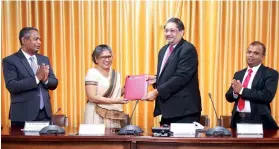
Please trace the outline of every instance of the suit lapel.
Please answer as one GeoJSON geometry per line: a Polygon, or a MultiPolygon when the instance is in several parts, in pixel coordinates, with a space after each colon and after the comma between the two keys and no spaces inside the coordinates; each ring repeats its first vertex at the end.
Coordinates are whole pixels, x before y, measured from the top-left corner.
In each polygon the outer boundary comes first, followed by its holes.
{"type": "Polygon", "coordinates": [[[173,59],[173,58],[175,54],[178,50],[180,48],[181,48],[185,40],[183,39],[181,39],[181,40],[174,49],[174,50],[169,57],[166,62],[164,67],[162,71],[164,70],[164,69],[168,64],[171,59],[173,59]]]}
{"type": "MultiPolygon", "coordinates": [[[[264,70],[265,66],[263,66],[263,63],[258,70],[253,80],[251,88],[254,88],[257,83],[261,78],[262,77],[262,73],[264,70]]],[[[244,77],[245,74],[247,70],[247,68],[243,69],[240,73],[239,71],[239,76],[235,79],[240,80],[241,80],[241,84],[243,82],[245,78],[244,77]]]]}
{"type": "Polygon", "coordinates": [[[29,63],[24,55],[21,50],[21,48],[18,52],[18,56],[19,56],[21,62],[24,66],[31,76],[35,76],[34,75],[33,71],[29,63]]]}
{"type": "MultiPolygon", "coordinates": [[[[162,67],[161,75],[165,69],[170,61],[172,60],[174,56],[177,52],[178,50],[179,52],[179,50],[182,46],[185,41],[186,40],[182,39],[180,41],[175,47],[173,51],[167,60],[163,68],[162,67]]],[[[164,53],[164,55],[167,49],[168,49],[169,45],[166,47],[166,49],[164,53]]],[[[164,56],[163,57],[161,61],[161,65],[164,57],[164,56]]],[[[160,64],[159,73],[160,71],[161,66],[160,64]]]]}
{"type": "Polygon", "coordinates": [[[44,63],[42,58],[41,55],[37,54],[36,53],[37,60],[37,64],[40,65],[43,63],[44,63]]]}
{"type": "MultiPolygon", "coordinates": [[[[262,78],[262,73],[264,69],[264,68],[263,64],[262,64],[255,75],[255,76],[252,83],[251,88],[252,89],[258,88],[256,87],[258,86],[256,86],[261,78],[262,78]]],[[[256,108],[256,105],[252,102],[254,101],[250,101],[251,109],[252,114],[255,114],[255,112],[254,112],[256,108]]]]}
{"type": "MultiPolygon", "coordinates": [[[[246,68],[242,70],[237,73],[234,79],[236,80],[240,80],[241,82],[242,83],[244,79],[244,76],[247,70],[247,68],[246,68]]],[[[235,101],[235,105],[233,110],[235,113],[238,104],[238,100],[236,103],[235,101]]]]}
{"type": "Polygon", "coordinates": [[[262,72],[263,72],[265,67],[262,65],[264,64],[262,64],[256,74],[253,80],[251,88],[256,88],[256,86],[259,81],[262,77],[262,72]]]}
{"type": "Polygon", "coordinates": [[[163,59],[164,59],[164,55],[166,51],[168,48],[168,46],[165,46],[164,50],[163,48],[162,51],[160,54],[159,58],[160,58],[158,62],[157,72],[158,74],[157,75],[159,76],[160,71],[163,59]]]}
{"type": "MultiPolygon", "coordinates": [[[[251,89],[256,88],[256,86],[258,82],[262,77],[262,73],[263,73],[265,67],[262,65],[261,65],[254,78],[252,84],[251,89]]],[[[243,70],[239,72],[239,74],[236,78],[236,80],[241,80],[241,84],[243,82],[245,78],[244,77],[245,74],[247,70],[247,68],[243,69],[243,70]]],[[[253,102],[250,102],[251,108],[252,111],[255,111],[253,110],[252,109],[256,108],[253,106],[255,105],[251,103],[253,102]]],[[[238,102],[236,102],[234,109],[236,112],[236,107],[238,102]]]]}
{"type": "Polygon", "coordinates": [[[177,47],[178,49],[177,45],[174,50],[168,58],[162,71],[163,73],[163,71],[167,66],[170,60],[173,59],[174,56],[177,51],[177,47]]]}
{"type": "Polygon", "coordinates": [[[240,80],[241,84],[244,80],[244,76],[247,70],[247,68],[246,68],[242,70],[238,72],[238,73],[235,77],[236,80],[240,80]]]}

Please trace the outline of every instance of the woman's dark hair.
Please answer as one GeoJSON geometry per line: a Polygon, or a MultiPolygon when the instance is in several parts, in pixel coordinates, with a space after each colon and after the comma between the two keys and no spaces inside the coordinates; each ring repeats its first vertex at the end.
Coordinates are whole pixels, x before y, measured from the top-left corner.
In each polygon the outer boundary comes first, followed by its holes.
{"type": "Polygon", "coordinates": [[[102,52],[108,50],[112,55],[112,50],[111,49],[108,45],[102,44],[100,45],[99,45],[96,47],[95,48],[92,54],[92,60],[96,65],[97,63],[95,58],[98,58],[101,54],[102,52]]]}

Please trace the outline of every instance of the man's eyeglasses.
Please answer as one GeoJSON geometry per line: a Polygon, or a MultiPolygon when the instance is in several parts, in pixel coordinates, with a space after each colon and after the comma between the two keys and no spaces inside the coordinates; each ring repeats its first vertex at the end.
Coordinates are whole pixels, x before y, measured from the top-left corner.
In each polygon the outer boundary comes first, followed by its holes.
{"type": "Polygon", "coordinates": [[[171,32],[169,33],[174,33],[179,29],[164,29],[165,34],[166,33],[171,32]]]}
{"type": "Polygon", "coordinates": [[[109,59],[110,61],[112,58],[111,54],[110,56],[100,56],[99,58],[103,60],[109,59]]]}

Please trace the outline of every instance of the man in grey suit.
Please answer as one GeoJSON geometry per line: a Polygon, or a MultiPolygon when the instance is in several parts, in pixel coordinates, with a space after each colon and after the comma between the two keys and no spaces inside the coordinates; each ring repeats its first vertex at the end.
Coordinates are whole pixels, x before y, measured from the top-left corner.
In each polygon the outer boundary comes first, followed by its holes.
{"type": "Polygon", "coordinates": [[[54,74],[49,61],[48,57],[38,54],[41,44],[41,39],[37,29],[32,27],[25,27],[20,31],[19,36],[21,47],[18,52],[6,57],[2,60],[3,64],[3,70],[6,87],[10,93],[11,97],[11,101],[9,117],[11,121],[11,126],[23,126],[25,121],[50,121],[52,113],[51,105],[50,100],[49,90],[55,90],[58,84],[58,81],[54,74]]]}

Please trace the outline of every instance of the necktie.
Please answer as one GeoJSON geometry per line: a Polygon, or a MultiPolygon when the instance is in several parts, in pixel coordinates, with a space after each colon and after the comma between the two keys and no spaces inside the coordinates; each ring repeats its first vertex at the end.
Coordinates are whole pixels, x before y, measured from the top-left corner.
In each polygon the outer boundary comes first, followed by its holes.
{"type": "MultiPolygon", "coordinates": [[[[35,75],[36,75],[36,74],[38,67],[35,61],[35,58],[32,56],[29,58],[31,62],[31,67],[35,75]]],[[[41,87],[40,90],[40,109],[43,109],[44,105],[43,98],[41,90],[41,87]]]]}
{"type": "MultiPolygon", "coordinates": [[[[243,88],[247,88],[249,81],[251,77],[252,71],[253,73],[252,69],[249,69],[248,72],[248,74],[244,80],[243,85],[242,84],[243,88]]],[[[242,110],[245,106],[245,102],[241,97],[238,102],[238,106],[239,110],[242,110]]]]}
{"type": "Polygon", "coordinates": [[[173,50],[173,46],[170,46],[167,54],[163,60],[160,70],[160,75],[167,61],[173,50]]]}
{"type": "Polygon", "coordinates": [[[36,75],[37,69],[38,67],[36,63],[35,62],[35,58],[31,56],[29,59],[30,59],[31,63],[31,67],[35,75],[36,75]]]}
{"type": "Polygon", "coordinates": [[[169,50],[165,58],[162,66],[164,66],[162,67],[163,69],[165,65],[167,61],[173,50],[173,46],[171,46],[170,45],[169,50]]]}

